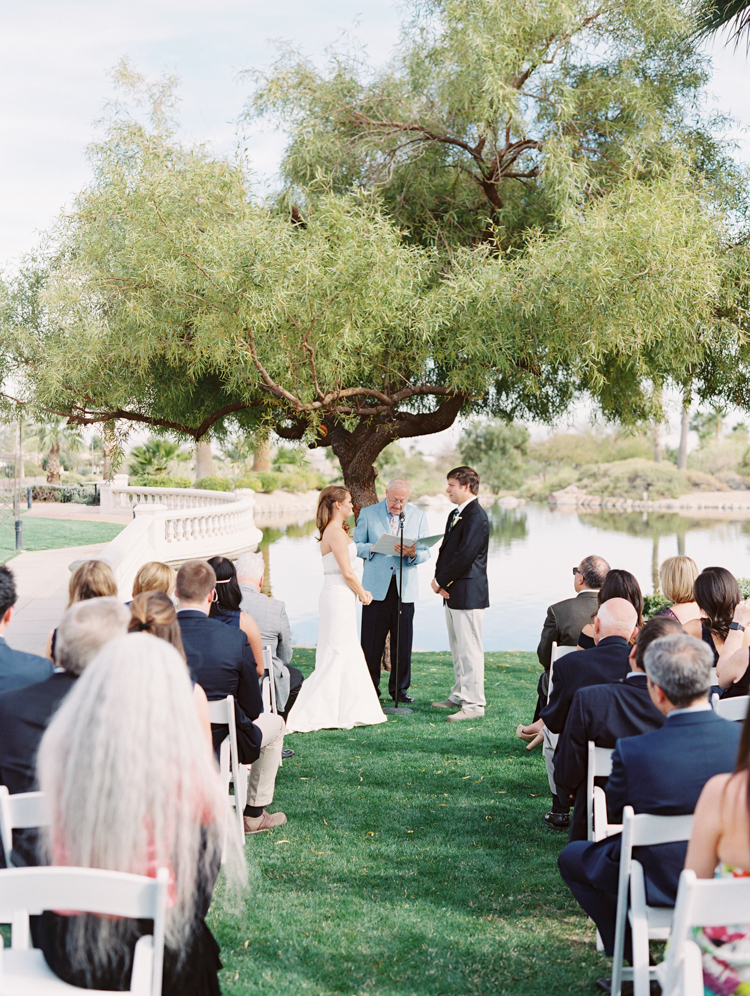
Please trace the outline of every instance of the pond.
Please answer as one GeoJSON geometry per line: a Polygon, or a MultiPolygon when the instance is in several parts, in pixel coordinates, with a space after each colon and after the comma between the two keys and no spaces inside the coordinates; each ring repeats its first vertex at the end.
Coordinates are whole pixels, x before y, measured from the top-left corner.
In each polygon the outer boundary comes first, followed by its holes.
{"type": "MultiPolygon", "coordinates": [[[[750,576],[750,521],[686,517],[679,514],[605,511],[568,511],[532,503],[509,511],[496,505],[487,509],[491,527],[488,567],[491,605],[484,618],[484,650],[535,650],[548,604],[574,595],[572,569],[587,554],[603,555],[613,567],[625,568],[636,575],[645,594],[652,592],[654,574],[662,560],[679,553],[693,557],[700,569],[714,564],[726,567],[737,576],[750,576]]],[[[296,645],[315,646],[318,626],[318,595],[323,582],[313,519],[305,522],[258,516],[255,523],[265,532],[261,550],[266,560],[267,587],[274,596],[285,601],[292,626],[293,641],[296,645]]],[[[449,650],[442,603],[429,589],[437,547],[432,548],[433,558],[418,568],[420,591],[414,618],[414,650],[449,650]]],[[[446,511],[427,511],[430,534],[443,531],[446,511]]]]}

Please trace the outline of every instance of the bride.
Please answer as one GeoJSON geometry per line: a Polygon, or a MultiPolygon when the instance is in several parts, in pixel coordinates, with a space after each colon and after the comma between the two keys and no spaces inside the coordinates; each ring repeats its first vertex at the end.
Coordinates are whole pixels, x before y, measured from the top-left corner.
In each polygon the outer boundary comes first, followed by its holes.
{"type": "Polygon", "coordinates": [[[371,725],[386,722],[366,664],[357,629],[355,606],[356,597],[367,606],[372,600],[372,594],[363,588],[355,571],[356,547],[349,537],[349,530],[346,518],[354,511],[350,494],[343,486],[329,486],[320,493],[316,517],[323,565],[324,582],[319,601],[319,631],[314,672],[305,680],[287,719],[287,732],[306,732],[327,728],[350,729],[354,726],[371,725]]]}

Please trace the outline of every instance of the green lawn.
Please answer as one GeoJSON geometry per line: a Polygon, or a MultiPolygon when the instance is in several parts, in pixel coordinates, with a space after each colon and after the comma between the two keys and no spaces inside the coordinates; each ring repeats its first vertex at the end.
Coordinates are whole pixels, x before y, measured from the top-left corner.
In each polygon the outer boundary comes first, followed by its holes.
{"type": "MultiPolygon", "coordinates": [[[[535,656],[526,652],[486,654],[487,717],[452,725],[428,703],[446,697],[453,676],[449,653],[421,654],[414,655],[415,715],[375,727],[292,735],[286,741],[298,754],[280,770],[274,807],[288,814],[288,825],[246,840],[250,885],[245,909],[228,912],[217,894],[209,919],[223,950],[223,994],[382,996],[501,994],[532,996],[593,992],[596,978],[609,974],[608,960],[595,952],[594,931],[559,878],[555,860],[567,837],[543,826],[541,819],[548,806],[548,786],[540,749],[530,754],[514,734],[517,722],[531,720],[538,670],[535,656]]],[[[314,663],[314,651],[297,651],[294,662],[307,673],[314,663]]]]}
{"type": "MultiPolygon", "coordinates": [[[[34,551],[110,542],[125,526],[111,523],[25,517],[21,519],[23,523],[23,543],[24,551],[34,551]]],[[[4,519],[0,525],[0,563],[4,563],[16,555],[15,544],[15,532],[13,519],[4,519]]]]}

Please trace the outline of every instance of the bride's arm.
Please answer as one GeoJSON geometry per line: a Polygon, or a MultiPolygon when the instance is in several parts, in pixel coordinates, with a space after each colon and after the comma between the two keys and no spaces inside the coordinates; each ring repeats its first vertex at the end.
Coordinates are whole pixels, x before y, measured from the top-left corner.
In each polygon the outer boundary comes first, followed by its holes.
{"type": "Polygon", "coordinates": [[[342,575],[348,585],[354,592],[362,603],[366,605],[372,601],[372,595],[363,588],[351,564],[348,547],[349,543],[346,535],[341,528],[335,525],[330,525],[325,531],[325,536],[330,546],[342,575]]]}

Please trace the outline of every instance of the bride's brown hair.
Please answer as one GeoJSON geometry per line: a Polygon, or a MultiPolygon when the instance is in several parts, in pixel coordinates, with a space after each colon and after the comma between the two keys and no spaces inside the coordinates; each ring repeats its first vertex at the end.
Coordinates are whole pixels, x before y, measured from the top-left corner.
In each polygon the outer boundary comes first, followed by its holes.
{"type": "MultiPolygon", "coordinates": [[[[317,540],[321,541],[323,533],[331,519],[335,502],[344,500],[350,493],[346,487],[332,485],[327,487],[320,492],[316,516],[316,523],[319,533],[317,540]]],[[[343,528],[347,535],[351,535],[348,524],[345,520],[342,524],[343,528]]]]}

